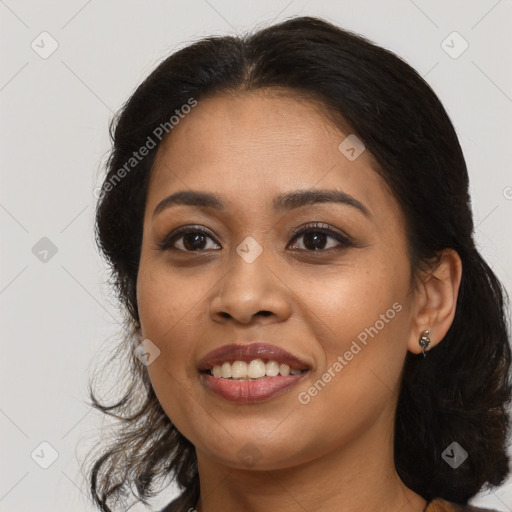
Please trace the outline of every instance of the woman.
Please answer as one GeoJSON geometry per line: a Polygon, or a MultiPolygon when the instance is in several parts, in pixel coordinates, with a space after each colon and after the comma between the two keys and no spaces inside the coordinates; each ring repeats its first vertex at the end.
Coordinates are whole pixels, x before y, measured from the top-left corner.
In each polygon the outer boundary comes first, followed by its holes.
{"type": "Polygon", "coordinates": [[[507,477],[511,358],[501,284],[475,248],[466,165],[453,126],[434,92],[410,66],[388,51],[320,19],[301,16],[244,37],[209,37],[166,58],[133,94],[116,120],[111,154],[96,213],[98,244],[111,266],[118,294],[127,312],[127,337],[118,349],[130,364],[119,402],[103,405],[90,390],[94,407],[120,420],[113,439],[91,460],[91,494],[102,511],[114,510],[118,502],[128,503],[127,490],[144,503],[157,492],[155,485],[175,477],[182,493],[161,511],[284,510],[437,512],[483,510],[466,504],[481,488],[500,485],[507,477]]]}

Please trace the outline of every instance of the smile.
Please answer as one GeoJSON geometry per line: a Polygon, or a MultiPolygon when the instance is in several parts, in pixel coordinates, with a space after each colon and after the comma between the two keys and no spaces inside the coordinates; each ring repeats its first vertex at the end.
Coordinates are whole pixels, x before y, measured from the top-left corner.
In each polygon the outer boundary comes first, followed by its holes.
{"type": "Polygon", "coordinates": [[[260,342],[242,344],[238,343],[222,346],[212,351],[199,361],[197,365],[200,381],[206,388],[217,396],[229,401],[241,403],[259,402],[269,400],[285,392],[302,380],[310,373],[311,367],[307,362],[278,346],[260,342]]]}
{"type": "Polygon", "coordinates": [[[227,361],[219,365],[215,365],[206,372],[216,378],[237,380],[258,379],[266,377],[271,377],[297,375],[307,370],[306,368],[302,369],[292,369],[287,363],[280,363],[274,360],[270,360],[266,361],[260,358],[252,360],[248,363],[244,361],[235,361],[231,363],[227,361]]]}

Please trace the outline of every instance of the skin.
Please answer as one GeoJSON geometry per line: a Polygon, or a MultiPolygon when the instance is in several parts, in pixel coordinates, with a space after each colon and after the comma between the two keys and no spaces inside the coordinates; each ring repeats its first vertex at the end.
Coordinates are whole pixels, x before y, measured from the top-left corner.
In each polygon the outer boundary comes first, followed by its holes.
{"type": "Polygon", "coordinates": [[[234,510],[347,511],[423,511],[426,501],[404,485],[395,471],[393,459],[393,427],[401,373],[407,350],[422,357],[418,339],[424,329],[429,329],[433,347],[443,339],[453,319],[461,272],[460,258],[454,251],[444,251],[438,267],[412,285],[403,213],[381,177],[374,170],[374,160],[368,149],[351,162],[337,148],[347,135],[334,125],[317,103],[272,90],[216,96],[202,100],[175,128],[159,149],[148,189],[137,291],[142,339],[150,339],[161,352],[147,370],[161,406],[176,426],[196,447],[202,495],[196,510],[203,512],[234,510]],[[303,382],[269,401],[249,404],[232,403],[210,392],[200,381],[196,363],[210,351],[227,343],[262,340],[283,348],[307,362],[313,369],[303,382]],[[368,208],[369,217],[348,204],[318,203],[279,213],[272,209],[272,199],[283,192],[332,188],[350,194],[368,208]],[[344,354],[360,333],[377,322],[396,302],[403,307],[353,358],[305,406],[298,401],[298,393],[306,391],[344,354]],[[174,205],[153,216],[153,211],[161,200],[178,190],[196,190],[218,194],[226,205],[225,212],[188,205],[174,205]],[[292,229],[318,221],[348,236],[354,245],[346,247],[329,235],[319,238],[320,249],[314,250],[304,235],[292,238],[292,229]],[[175,228],[201,225],[210,233],[194,252],[180,235],[174,241],[175,249],[158,250],[158,244],[175,228]],[[235,249],[250,235],[264,250],[251,264],[242,259],[235,249]],[[258,459],[251,467],[238,453],[249,446],[258,459]]]}

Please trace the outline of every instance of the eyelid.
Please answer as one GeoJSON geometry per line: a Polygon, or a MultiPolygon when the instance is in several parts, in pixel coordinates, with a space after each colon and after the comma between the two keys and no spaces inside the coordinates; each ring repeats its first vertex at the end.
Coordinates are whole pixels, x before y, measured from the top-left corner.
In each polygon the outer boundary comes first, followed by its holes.
{"type": "Polygon", "coordinates": [[[351,237],[347,234],[340,230],[326,223],[320,222],[310,222],[297,227],[293,229],[291,235],[292,239],[298,235],[305,234],[303,233],[309,231],[313,231],[317,228],[319,232],[322,232],[330,236],[335,234],[346,239],[347,243],[351,241],[351,237]]]}

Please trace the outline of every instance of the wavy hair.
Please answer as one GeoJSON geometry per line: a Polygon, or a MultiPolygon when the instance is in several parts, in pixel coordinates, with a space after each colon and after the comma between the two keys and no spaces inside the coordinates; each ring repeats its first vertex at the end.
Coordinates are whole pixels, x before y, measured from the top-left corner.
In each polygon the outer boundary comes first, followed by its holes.
{"type": "Polygon", "coordinates": [[[242,36],[206,37],[168,56],[139,86],[110,123],[112,146],[96,211],[95,226],[96,241],[109,266],[111,281],[125,314],[122,340],[106,366],[121,372],[120,397],[107,405],[97,398],[90,382],[89,391],[93,407],[116,419],[112,435],[101,441],[92,456],[88,477],[92,498],[102,512],[109,512],[130,493],[145,504],[159,492],[157,484],[175,479],[182,493],[164,511],[185,511],[195,506],[200,493],[195,447],[178,431],[163,410],[153,390],[145,367],[134,353],[136,334],[140,327],[136,290],[148,182],[158,145],[128,171],[125,164],[173,114],[193,98],[197,101],[218,93],[248,91],[275,87],[316,99],[327,111],[335,114],[361,139],[376,161],[376,171],[384,178],[405,214],[410,262],[414,272],[425,269],[444,248],[454,249],[461,258],[463,268],[454,321],[443,340],[430,351],[426,359],[408,352],[404,364],[395,421],[394,456],[397,473],[408,487],[428,500],[438,497],[464,505],[485,486],[500,486],[510,470],[507,449],[510,431],[511,361],[505,290],[476,248],[465,160],[453,126],[439,99],[420,75],[399,57],[358,35],[319,18],[296,17],[242,36]],[[455,440],[470,454],[465,463],[454,469],[441,458],[443,450],[455,440]]]}

